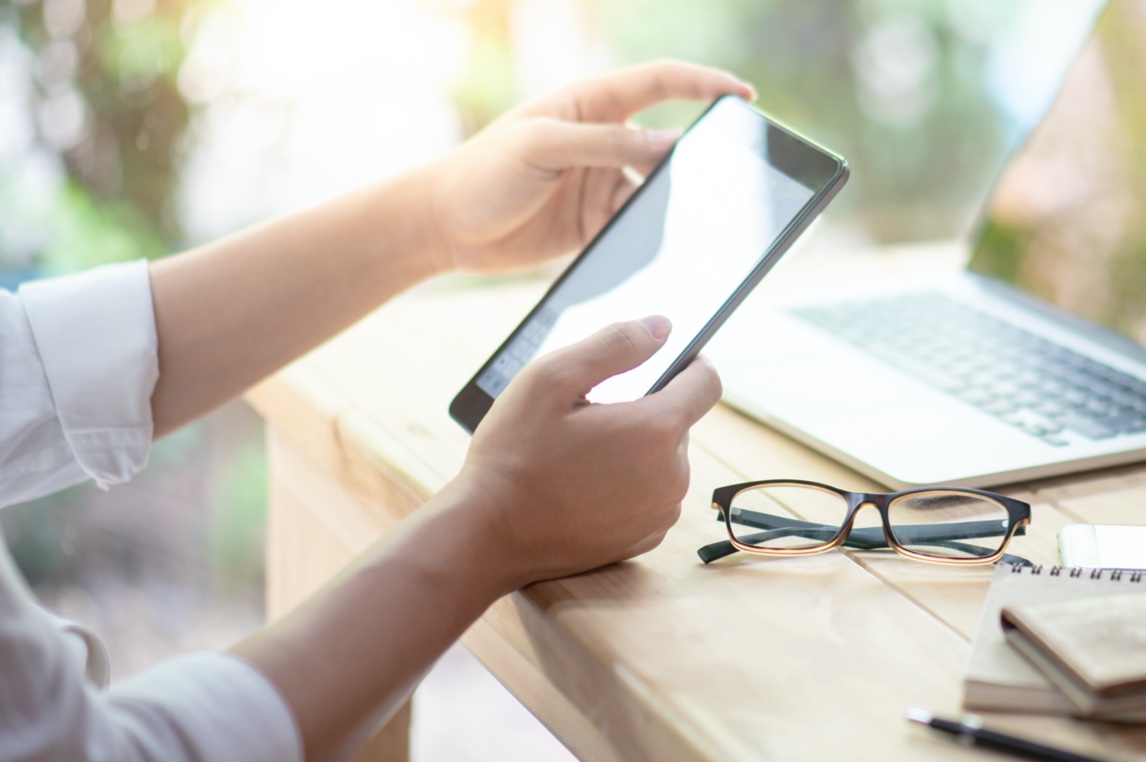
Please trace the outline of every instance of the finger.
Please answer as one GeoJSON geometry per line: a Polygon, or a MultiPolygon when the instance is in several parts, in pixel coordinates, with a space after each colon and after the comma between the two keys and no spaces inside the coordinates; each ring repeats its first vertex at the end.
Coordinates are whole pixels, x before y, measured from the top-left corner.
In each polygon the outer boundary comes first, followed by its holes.
{"type": "Polygon", "coordinates": [[[583,124],[561,120],[539,118],[529,121],[524,148],[526,161],[531,165],[548,172],[556,172],[578,167],[623,167],[631,165],[646,165],[659,161],[681,135],[677,129],[648,130],[613,124],[583,124]]]}
{"type": "Polygon", "coordinates": [[[641,182],[652,174],[665,158],[668,153],[667,149],[663,154],[657,156],[654,160],[646,162],[639,162],[625,168],[629,171],[630,176],[637,178],[641,182]]]}
{"type": "Polygon", "coordinates": [[[629,200],[639,187],[640,181],[632,177],[624,172],[620,172],[612,191],[612,197],[610,203],[610,217],[614,214],[629,200]]]}
{"type": "Polygon", "coordinates": [[[548,370],[554,373],[559,384],[578,394],[585,394],[603,380],[636,367],[652,356],[663,344],[671,329],[670,321],[660,316],[651,316],[641,320],[616,323],[573,345],[554,353],[544,360],[548,370]]]}
{"type": "Polygon", "coordinates": [[[632,176],[639,178],[641,182],[651,175],[658,165],[663,157],[659,157],[657,161],[643,164],[637,164],[633,165],[629,168],[632,176]]]}
{"type": "Polygon", "coordinates": [[[638,187],[638,183],[626,175],[624,170],[608,169],[589,173],[584,177],[581,195],[581,223],[582,243],[596,237],[603,228],[614,216],[638,187]]]}
{"type": "Polygon", "coordinates": [[[708,359],[702,355],[696,358],[679,374],[675,377],[660,391],[648,398],[653,404],[658,405],[660,414],[673,416],[686,428],[690,427],[703,416],[720,400],[722,393],[721,381],[714,367],[708,359]]]}
{"type": "Polygon", "coordinates": [[[626,69],[572,86],[570,93],[576,100],[586,121],[620,120],[663,101],[676,98],[703,101],[710,101],[721,95],[732,94],[753,101],[756,96],[754,87],[729,73],[718,69],[672,60],[663,60],[626,69]]]}

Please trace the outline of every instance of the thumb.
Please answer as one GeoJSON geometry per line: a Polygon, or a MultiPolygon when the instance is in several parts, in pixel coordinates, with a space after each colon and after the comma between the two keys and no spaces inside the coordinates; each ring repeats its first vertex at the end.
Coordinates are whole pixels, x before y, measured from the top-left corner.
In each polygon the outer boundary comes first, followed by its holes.
{"type": "Polygon", "coordinates": [[[530,125],[531,135],[524,145],[530,163],[545,170],[559,171],[575,167],[620,167],[636,165],[644,167],[654,165],[672,146],[680,136],[680,130],[674,129],[645,130],[617,124],[584,124],[553,119],[537,119],[530,125]]]}
{"type": "Polygon", "coordinates": [[[567,390],[580,395],[586,393],[605,379],[632,369],[643,363],[660,349],[671,330],[671,323],[663,316],[650,316],[638,321],[630,321],[612,324],[580,342],[553,353],[546,361],[559,379],[558,383],[567,390]]]}

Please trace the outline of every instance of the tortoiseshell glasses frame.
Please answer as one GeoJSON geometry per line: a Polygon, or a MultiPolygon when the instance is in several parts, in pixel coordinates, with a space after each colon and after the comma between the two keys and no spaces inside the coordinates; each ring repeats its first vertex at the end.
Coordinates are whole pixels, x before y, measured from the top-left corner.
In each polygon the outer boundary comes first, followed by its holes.
{"type": "Polygon", "coordinates": [[[916,488],[888,493],[851,492],[817,482],[798,480],[761,480],[720,487],[713,492],[712,504],[727,527],[729,540],[706,545],[697,552],[704,564],[739,551],[777,557],[819,554],[843,546],[864,550],[891,549],[907,557],[920,561],[958,565],[989,564],[1001,560],[1020,565],[1029,565],[1030,561],[1004,553],[1013,536],[1024,534],[1031,520],[1030,505],[1017,499],[980,489],[942,486],[916,488]],[[734,507],[734,498],[745,493],[772,491],[801,490],[784,494],[813,494],[807,490],[836,498],[846,507],[839,524],[818,523],[786,516],[734,507]],[[954,502],[962,500],[981,505],[997,506],[999,517],[1004,510],[1008,519],[926,522],[894,524],[888,513],[896,505],[928,500],[954,502]],[[882,527],[853,528],[858,510],[872,506],[880,512],[882,527]],[[800,547],[762,547],[754,543],[790,541],[799,537],[800,547]],[[973,542],[988,537],[1001,537],[987,549],[973,542]],[[748,534],[735,530],[733,524],[761,531],[748,534]],[[920,552],[921,548],[934,547],[937,553],[920,552]]]}

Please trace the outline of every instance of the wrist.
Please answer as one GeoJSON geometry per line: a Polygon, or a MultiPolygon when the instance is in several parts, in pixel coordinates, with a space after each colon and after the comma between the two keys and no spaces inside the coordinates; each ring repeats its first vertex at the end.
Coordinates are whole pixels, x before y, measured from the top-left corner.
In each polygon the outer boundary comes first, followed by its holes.
{"type": "Polygon", "coordinates": [[[418,213],[423,218],[420,224],[423,230],[427,254],[437,274],[447,274],[458,269],[443,208],[443,198],[448,180],[447,175],[448,169],[446,160],[438,160],[422,167],[417,172],[418,213]]]}
{"type": "Polygon", "coordinates": [[[442,233],[434,210],[436,181],[434,167],[430,165],[391,177],[367,189],[368,198],[365,212],[372,220],[374,228],[381,219],[386,227],[378,234],[380,253],[392,255],[396,247],[409,254],[411,266],[417,270],[415,280],[419,281],[455,270],[446,240],[442,233]]]}
{"type": "Polygon", "coordinates": [[[494,496],[473,481],[459,477],[445,486],[428,502],[403,522],[398,531],[405,535],[399,541],[409,564],[418,567],[420,574],[436,578],[436,584],[452,591],[460,608],[472,608],[475,617],[500,598],[529,582],[520,571],[520,561],[501,525],[501,509],[494,496]]]}

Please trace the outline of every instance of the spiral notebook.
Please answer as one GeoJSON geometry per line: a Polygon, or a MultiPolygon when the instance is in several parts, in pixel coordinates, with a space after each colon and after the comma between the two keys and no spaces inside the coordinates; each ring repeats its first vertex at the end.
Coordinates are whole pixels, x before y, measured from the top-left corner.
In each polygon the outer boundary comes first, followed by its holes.
{"type": "MultiPolygon", "coordinates": [[[[1021,567],[998,564],[964,667],[964,707],[969,709],[1071,715],[1080,715],[1078,707],[1026,658],[1007,642],[1000,622],[1002,609],[1042,603],[1091,600],[1101,598],[1121,598],[1128,595],[1146,594],[1146,573],[1038,567],[1021,567]]],[[[1146,722],[1146,711],[1135,711],[1104,718],[1114,720],[1146,722]]]]}

